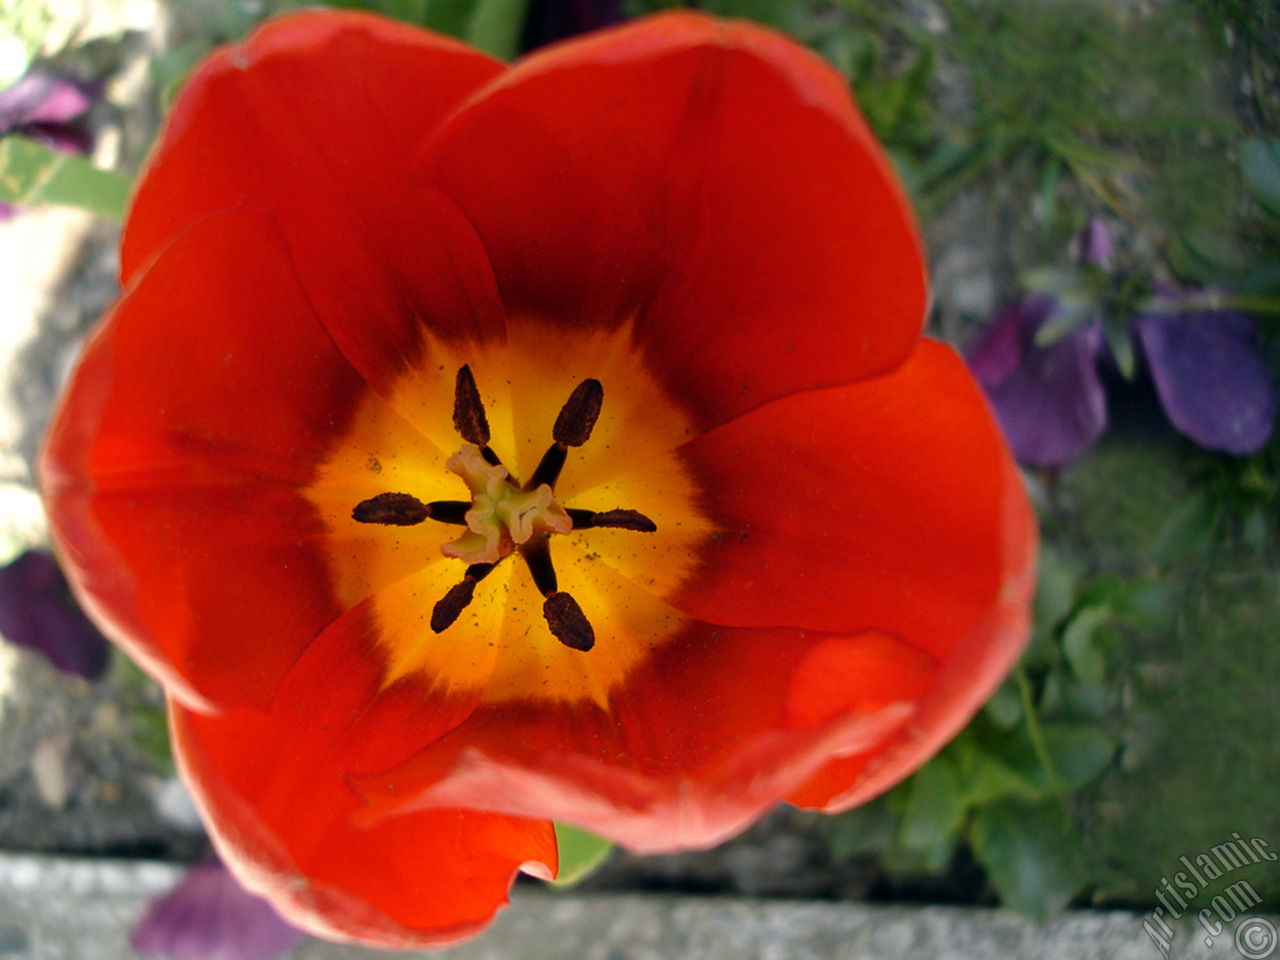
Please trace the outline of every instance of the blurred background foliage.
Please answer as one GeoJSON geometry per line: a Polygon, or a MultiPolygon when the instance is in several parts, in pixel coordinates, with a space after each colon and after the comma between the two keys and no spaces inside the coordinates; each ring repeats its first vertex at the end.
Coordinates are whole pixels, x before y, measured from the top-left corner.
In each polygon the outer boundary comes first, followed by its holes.
{"type": "MultiPolygon", "coordinates": [[[[839,817],[812,819],[833,861],[874,863],[873,896],[1001,901],[1036,917],[1074,902],[1150,906],[1162,878],[1236,833],[1280,847],[1280,754],[1274,739],[1280,723],[1280,442],[1243,457],[1205,451],[1156,417],[1151,380],[1126,347],[1125,311],[1113,303],[1102,308],[1120,369],[1107,369],[1112,426],[1100,445],[1068,465],[1026,472],[1044,528],[1034,636],[1021,665],[964,732],[917,774],[882,798],[839,817]]],[[[910,189],[927,237],[933,237],[963,198],[974,198],[992,234],[1002,298],[1018,297],[1029,271],[1062,270],[1074,261],[1070,242],[1093,217],[1104,217],[1123,241],[1124,256],[1109,276],[1134,299],[1163,284],[1210,289],[1251,316],[1273,385],[1280,372],[1280,14],[1269,0],[1131,0],[1121,3],[1030,0],[708,0],[698,5],[716,14],[756,19],[805,42],[843,73],[910,189]]],[[[362,7],[451,34],[504,59],[571,32],[681,4],[658,0],[362,0],[344,0],[343,6],[362,7]]],[[[68,203],[120,217],[131,170],[106,171],[17,135],[0,141],[0,198],[17,204],[68,203]]],[[[261,18],[299,6],[291,0],[232,3],[172,0],[173,42],[149,61],[157,99],[168,100],[192,65],[215,44],[242,36],[261,18]]],[[[4,27],[17,39],[3,51],[6,83],[41,53],[41,3],[1,0],[4,27]]],[[[1221,884],[1247,879],[1269,905],[1280,901],[1280,870],[1265,862],[1233,871],[1221,884]]],[[[602,859],[604,848],[579,831],[563,832],[567,861],[575,879],[602,859]]],[[[961,312],[941,327],[953,340],[968,341],[985,320],[961,312]]],[[[140,737],[159,745],[154,723],[142,722],[140,737]]]]}

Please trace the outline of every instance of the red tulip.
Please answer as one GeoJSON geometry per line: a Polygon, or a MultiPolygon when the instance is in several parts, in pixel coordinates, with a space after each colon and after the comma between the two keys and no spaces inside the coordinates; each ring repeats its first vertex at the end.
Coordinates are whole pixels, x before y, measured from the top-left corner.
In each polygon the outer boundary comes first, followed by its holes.
{"type": "Polygon", "coordinates": [[[202,65],[183,93],[135,196],[121,255],[125,296],[93,338],[63,400],[44,458],[43,483],[57,539],[87,609],[170,690],[176,753],[226,863],[293,921],[319,934],[393,945],[447,943],[487,924],[519,867],[546,876],[557,867],[552,818],[575,822],[641,851],[710,845],[742,829],[779,801],[842,811],[905,777],[960,728],[1009,668],[1025,639],[1035,533],[1018,475],[979,390],[950,348],[918,339],[925,305],[924,268],[907,202],[838,74],[793,43],[758,27],[678,12],[549,48],[508,67],[442,38],[367,16],[317,11],[278,20],[202,65]]]}

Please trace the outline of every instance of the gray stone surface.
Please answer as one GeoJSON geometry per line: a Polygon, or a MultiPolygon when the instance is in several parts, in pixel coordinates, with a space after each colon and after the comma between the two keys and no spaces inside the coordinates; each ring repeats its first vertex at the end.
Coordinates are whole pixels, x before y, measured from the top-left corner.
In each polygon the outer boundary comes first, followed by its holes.
{"type": "MultiPolygon", "coordinates": [[[[560,892],[520,886],[511,905],[484,936],[448,950],[408,955],[456,960],[802,960],[1138,960],[1159,960],[1162,953],[1143,931],[1142,916],[1121,911],[1073,912],[1041,926],[1002,910],[870,905],[866,904],[560,892]]],[[[153,862],[95,860],[0,854],[0,960],[121,960],[138,956],[127,947],[128,930],[150,898],[168,889],[180,875],[181,867],[153,862]]],[[[1208,946],[1199,927],[1179,927],[1169,956],[1175,960],[1241,958],[1229,927],[1208,946]]],[[[307,940],[292,953],[292,960],[372,960],[386,953],[307,940]]],[[[1251,960],[1273,955],[1254,949],[1251,960]]]]}

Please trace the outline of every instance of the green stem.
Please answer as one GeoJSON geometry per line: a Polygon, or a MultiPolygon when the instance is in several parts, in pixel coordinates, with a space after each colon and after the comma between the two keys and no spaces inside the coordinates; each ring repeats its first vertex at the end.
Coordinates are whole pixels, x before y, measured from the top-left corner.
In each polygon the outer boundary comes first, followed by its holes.
{"type": "Polygon", "coordinates": [[[1056,794],[1060,791],[1059,781],[1046,747],[1033,700],[1033,695],[1030,681],[1024,669],[1020,665],[1014,672],[1018,685],[1029,733],[1035,752],[1045,771],[1051,791],[1056,794]]]}

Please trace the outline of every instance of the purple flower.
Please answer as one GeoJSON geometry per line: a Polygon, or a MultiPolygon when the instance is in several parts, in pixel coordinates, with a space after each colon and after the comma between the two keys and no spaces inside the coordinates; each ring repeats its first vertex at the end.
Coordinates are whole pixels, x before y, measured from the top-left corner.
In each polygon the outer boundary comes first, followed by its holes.
{"type": "MultiPolygon", "coordinates": [[[[29,137],[63,153],[82,154],[91,150],[92,140],[90,133],[76,121],[87,112],[99,91],[100,84],[79,82],[39,69],[33,69],[0,93],[0,136],[16,133],[29,137]]],[[[14,208],[0,202],[0,221],[12,215],[14,208]]]]}
{"type": "MultiPolygon", "coordinates": [[[[1030,466],[1059,467],[1081,455],[1097,441],[1107,424],[1106,400],[1098,364],[1109,356],[1103,324],[1115,248],[1103,221],[1094,217],[1078,239],[1077,267],[1035,271],[1044,289],[1001,311],[967,354],[970,366],[989,396],[1017,459],[1030,466]]],[[[1214,306],[1208,292],[1161,289],[1150,302],[1128,317],[1129,306],[1111,311],[1127,324],[1118,328],[1117,349],[1128,355],[1128,342],[1144,360],[1162,406],[1174,427],[1208,449],[1241,455],[1257,452],[1269,439],[1277,411],[1277,395],[1257,346],[1253,322],[1241,312],[1214,306]]],[[[1132,361],[1120,364],[1126,375],[1132,373],[1132,361]]]]}
{"type": "Polygon", "coordinates": [[[52,556],[44,552],[28,551],[0,570],[0,633],[11,643],[41,652],[59,669],[93,680],[104,675],[108,663],[109,647],[105,638],[80,610],[73,599],[61,570],[52,556]]]}
{"type": "Polygon", "coordinates": [[[292,949],[303,936],[299,931],[284,921],[266,901],[246,891],[218,859],[210,859],[194,865],[174,889],[153,901],[130,935],[130,944],[135,950],[184,960],[269,960],[292,949]]]}
{"type": "Polygon", "coordinates": [[[1268,441],[1277,412],[1277,396],[1257,347],[1253,321],[1237,311],[1209,309],[1182,309],[1177,299],[1157,301],[1130,321],[1130,329],[1141,348],[1164,410],[1175,428],[1206,448],[1238,455],[1254,453],[1268,441]]]}
{"type": "Polygon", "coordinates": [[[1060,309],[1056,299],[1038,294],[1004,309],[968,355],[970,367],[990,399],[1017,459],[1025,464],[1044,467],[1062,466],[1081,455],[1099,439],[1108,422],[1105,395],[1096,360],[1104,345],[1099,322],[1088,321],[1046,348],[1035,345],[1037,331],[1060,309]]]}

